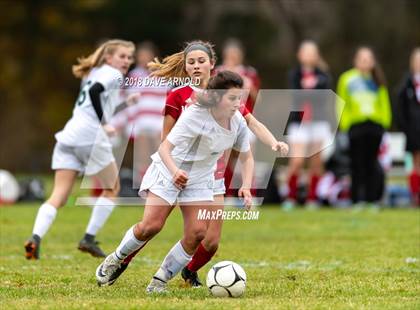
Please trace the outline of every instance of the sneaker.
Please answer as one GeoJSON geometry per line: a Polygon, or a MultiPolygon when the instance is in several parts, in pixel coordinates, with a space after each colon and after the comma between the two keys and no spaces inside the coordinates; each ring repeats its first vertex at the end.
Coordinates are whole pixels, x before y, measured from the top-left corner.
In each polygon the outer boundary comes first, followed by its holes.
{"type": "Polygon", "coordinates": [[[199,279],[198,276],[197,272],[190,271],[187,267],[184,267],[181,273],[181,275],[185,282],[191,286],[192,287],[201,287],[202,285],[202,284],[199,279]]]}
{"type": "Polygon", "coordinates": [[[164,281],[156,277],[153,277],[146,289],[146,293],[148,294],[157,293],[159,294],[166,293],[168,292],[167,287],[167,283],[164,281]]]}
{"type": "Polygon", "coordinates": [[[89,241],[84,238],[79,242],[78,249],[83,252],[87,252],[91,254],[92,256],[97,257],[106,257],[106,254],[102,251],[98,245],[100,243],[97,241],[89,241]]]}
{"type": "Polygon", "coordinates": [[[36,260],[39,259],[40,241],[39,237],[37,238],[33,236],[25,242],[24,246],[25,250],[25,257],[28,259],[32,259],[36,260]]]}
{"type": "Polygon", "coordinates": [[[108,286],[113,284],[122,272],[126,269],[128,265],[124,266],[122,271],[118,272],[121,268],[121,261],[115,258],[113,254],[113,253],[109,255],[108,255],[104,261],[97,267],[96,272],[96,277],[98,286],[104,286],[108,285],[108,286]]]}

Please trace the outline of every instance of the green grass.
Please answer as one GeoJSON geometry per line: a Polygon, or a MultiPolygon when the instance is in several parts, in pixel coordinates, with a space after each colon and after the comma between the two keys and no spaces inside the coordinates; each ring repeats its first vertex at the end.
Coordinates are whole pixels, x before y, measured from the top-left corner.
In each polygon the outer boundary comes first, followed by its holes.
{"type": "MultiPolygon", "coordinates": [[[[170,283],[171,293],[165,296],[147,296],[144,289],[166,253],[182,235],[182,221],[179,210],[175,210],[164,229],[140,254],[121,278],[111,287],[100,288],[96,286],[94,274],[97,266],[101,261],[77,250],[76,246],[83,233],[90,214],[90,209],[86,207],[66,207],[60,211],[54,224],[43,241],[40,261],[27,261],[23,255],[23,243],[30,234],[38,206],[33,203],[0,208],[0,308],[69,308],[126,309],[135,308],[158,309],[315,309],[420,309],[420,214],[418,210],[387,210],[377,213],[366,211],[357,213],[347,210],[296,211],[285,213],[274,207],[261,209],[259,221],[225,221],[221,247],[212,262],[199,272],[203,280],[211,264],[223,260],[232,260],[242,265],[247,273],[247,291],[243,297],[236,299],[219,299],[211,297],[205,287],[197,289],[184,288],[179,276],[170,283]],[[417,258],[407,263],[406,258],[417,258]]],[[[116,209],[107,224],[98,236],[105,251],[110,252],[117,246],[127,228],[140,218],[143,208],[121,207],[116,209]]]]}

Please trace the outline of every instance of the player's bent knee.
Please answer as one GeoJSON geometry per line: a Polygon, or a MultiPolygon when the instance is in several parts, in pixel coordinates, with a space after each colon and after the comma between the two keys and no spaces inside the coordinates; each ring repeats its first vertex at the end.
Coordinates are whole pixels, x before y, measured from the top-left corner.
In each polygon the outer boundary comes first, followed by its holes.
{"type": "Polygon", "coordinates": [[[206,233],[206,229],[201,227],[197,227],[190,230],[190,231],[188,234],[188,239],[195,243],[196,242],[200,242],[205,239],[206,233]]]}
{"type": "Polygon", "coordinates": [[[164,225],[159,222],[154,222],[156,223],[144,223],[143,227],[142,228],[142,233],[144,237],[148,239],[151,238],[160,232],[163,226],[164,225]]]}

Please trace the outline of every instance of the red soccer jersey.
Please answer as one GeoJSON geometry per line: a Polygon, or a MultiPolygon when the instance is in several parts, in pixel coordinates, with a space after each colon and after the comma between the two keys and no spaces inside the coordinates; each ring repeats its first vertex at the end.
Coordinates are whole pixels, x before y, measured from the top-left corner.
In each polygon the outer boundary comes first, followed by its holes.
{"type": "MultiPolygon", "coordinates": [[[[167,97],[165,107],[163,113],[165,116],[168,115],[172,116],[177,121],[181,114],[187,107],[196,102],[196,93],[203,90],[189,85],[184,85],[175,88],[170,91],[167,97]]],[[[223,155],[217,162],[217,168],[215,174],[215,179],[223,179],[226,167],[226,163],[223,155]]],[[[250,113],[246,106],[244,104],[240,109],[241,114],[245,117],[246,115],[250,113]]]]}

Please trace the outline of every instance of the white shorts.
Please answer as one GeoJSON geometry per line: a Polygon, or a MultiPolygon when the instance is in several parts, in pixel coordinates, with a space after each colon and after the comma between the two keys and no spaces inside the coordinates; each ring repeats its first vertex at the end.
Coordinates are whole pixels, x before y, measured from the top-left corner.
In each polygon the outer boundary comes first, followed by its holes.
{"type": "Polygon", "coordinates": [[[330,137],[331,133],[329,123],[324,121],[317,121],[319,122],[303,123],[299,124],[293,123],[289,125],[288,132],[288,142],[293,143],[302,143],[306,144],[311,143],[322,143],[330,137]]]}
{"type": "Polygon", "coordinates": [[[221,179],[216,179],[214,182],[213,195],[224,195],[226,192],[225,183],[225,179],[223,178],[221,179]]]}
{"type": "Polygon", "coordinates": [[[108,166],[111,162],[115,161],[111,146],[101,146],[97,145],[79,146],[74,147],[65,145],[59,142],[57,142],[54,148],[52,159],[52,169],[54,170],[65,169],[77,171],[86,175],[94,175],[96,174],[108,166]]]}
{"type": "Polygon", "coordinates": [[[214,179],[207,179],[199,183],[189,184],[182,190],[178,189],[172,182],[172,180],[166,177],[159,169],[155,163],[152,163],[147,170],[143,177],[139,192],[139,196],[143,198],[147,198],[147,192],[149,191],[163,199],[171,205],[173,205],[177,202],[180,203],[204,201],[213,201],[213,195],[214,179]]]}

